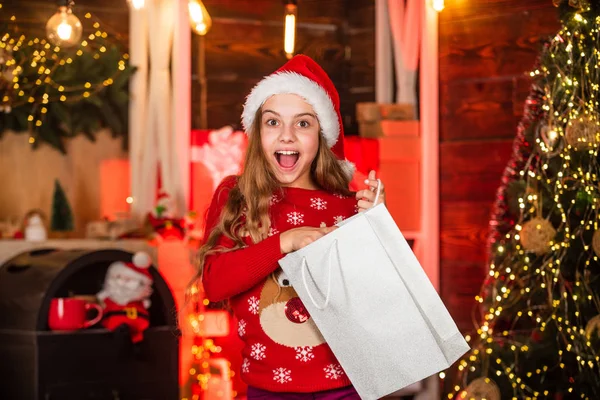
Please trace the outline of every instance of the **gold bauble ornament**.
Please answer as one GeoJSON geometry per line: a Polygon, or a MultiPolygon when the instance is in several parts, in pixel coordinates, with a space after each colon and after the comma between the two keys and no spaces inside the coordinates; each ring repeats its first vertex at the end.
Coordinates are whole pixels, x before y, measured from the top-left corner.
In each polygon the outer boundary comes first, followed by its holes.
{"type": "Polygon", "coordinates": [[[556,231],[550,222],[543,218],[539,217],[535,217],[524,224],[520,233],[521,243],[526,250],[533,252],[539,255],[546,253],[550,248],[549,243],[556,236],[556,231]]]}
{"type": "Polygon", "coordinates": [[[469,383],[467,387],[463,392],[459,398],[467,399],[482,400],[501,400],[500,391],[497,385],[494,381],[489,378],[485,378],[481,377],[476,379],[469,383]]]}
{"type": "Polygon", "coordinates": [[[600,230],[596,230],[593,235],[592,240],[592,247],[596,255],[600,257],[600,230]]]}
{"type": "Polygon", "coordinates": [[[597,123],[598,122],[586,116],[574,121],[571,121],[565,130],[565,141],[576,150],[584,150],[592,147],[596,147],[600,141],[600,128],[597,123]]]}
{"type": "Polygon", "coordinates": [[[556,129],[547,123],[541,122],[538,126],[538,134],[541,140],[541,142],[539,146],[542,153],[549,157],[555,156],[561,152],[564,146],[559,134],[556,129]]]}
{"type": "Polygon", "coordinates": [[[600,315],[595,316],[589,320],[586,326],[585,331],[587,338],[590,339],[594,333],[595,331],[600,337],[600,315]]]}

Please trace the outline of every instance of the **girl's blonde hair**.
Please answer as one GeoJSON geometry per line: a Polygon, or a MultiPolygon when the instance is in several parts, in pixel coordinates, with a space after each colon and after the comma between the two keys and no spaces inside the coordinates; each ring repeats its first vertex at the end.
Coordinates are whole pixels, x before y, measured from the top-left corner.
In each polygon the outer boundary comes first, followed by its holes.
{"type": "MultiPolygon", "coordinates": [[[[217,224],[207,236],[206,242],[199,249],[197,259],[197,272],[191,283],[196,283],[202,279],[206,257],[212,254],[240,249],[245,246],[243,236],[250,236],[253,243],[258,243],[267,237],[271,225],[269,213],[270,200],[273,194],[282,189],[271,168],[262,147],[261,137],[262,107],[257,111],[249,136],[249,141],[244,163],[244,168],[235,185],[230,192],[217,224]],[[216,245],[221,234],[230,239],[235,243],[234,248],[226,249],[216,245]]],[[[351,195],[349,188],[350,179],[344,172],[334,153],[329,149],[321,134],[319,134],[319,148],[311,166],[311,176],[314,183],[322,190],[347,196],[351,195]]]]}

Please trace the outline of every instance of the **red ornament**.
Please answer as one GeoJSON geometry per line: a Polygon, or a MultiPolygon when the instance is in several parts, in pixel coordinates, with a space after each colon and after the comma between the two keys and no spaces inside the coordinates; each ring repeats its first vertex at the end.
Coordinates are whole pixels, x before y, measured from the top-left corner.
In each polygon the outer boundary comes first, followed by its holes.
{"type": "Polygon", "coordinates": [[[287,302],[285,308],[285,314],[288,319],[292,322],[300,324],[305,322],[309,320],[310,316],[309,312],[305,307],[300,298],[294,297],[287,302]]]}

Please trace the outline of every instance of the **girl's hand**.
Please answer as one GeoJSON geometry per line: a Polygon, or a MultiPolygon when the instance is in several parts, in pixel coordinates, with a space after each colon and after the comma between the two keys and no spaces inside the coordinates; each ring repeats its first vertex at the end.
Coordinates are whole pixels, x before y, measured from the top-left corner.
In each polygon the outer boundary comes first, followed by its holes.
{"type": "Polygon", "coordinates": [[[337,229],[336,225],[331,227],[324,227],[320,228],[310,227],[303,227],[291,229],[282,233],[280,236],[280,241],[281,253],[286,254],[298,250],[304,247],[320,238],[336,229],[337,229]]]}
{"type": "MultiPolygon", "coordinates": [[[[369,188],[361,190],[356,193],[356,197],[358,201],[358,211],[362,212],[367,210],[375,205],[374,203],[378,184],[375,171],[371,170],[365,183],[369,188]]],[[[381,192],[377,204],[385,204],[385,189],[383,183],[381,183],[381,192]]]]}

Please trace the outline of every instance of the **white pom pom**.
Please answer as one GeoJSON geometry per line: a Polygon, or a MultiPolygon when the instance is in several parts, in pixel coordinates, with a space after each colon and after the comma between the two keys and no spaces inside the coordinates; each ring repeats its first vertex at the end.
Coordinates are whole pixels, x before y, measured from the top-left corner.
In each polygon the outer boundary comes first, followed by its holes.
{"type": "Polygon", "coordinates": [[[152,263],[152,261],[150,257],[147,253],[143,252],[137,252],[133,255],[132,259],[132,263],[137,267],[140,268],[149,268],[152,263]]]}

